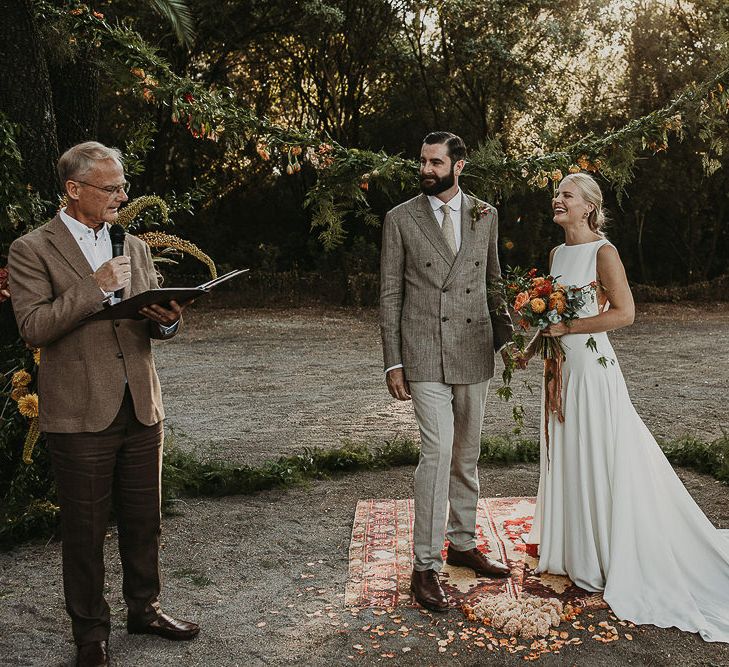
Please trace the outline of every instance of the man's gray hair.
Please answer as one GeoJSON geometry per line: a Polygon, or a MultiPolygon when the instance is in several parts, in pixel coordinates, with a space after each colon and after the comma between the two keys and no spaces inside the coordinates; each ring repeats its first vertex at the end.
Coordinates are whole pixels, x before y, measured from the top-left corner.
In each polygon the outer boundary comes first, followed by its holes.
{"type": "Polygon", "coordinates": [[[115,148],[110,148],[96,141],[88,141],[73,146],[64,152],[58,162],[57,169],[61,184],[64,188],[66,181],[82,178],[93,168],[95,162],[110,159],[115,159],[122,165],[122,152],[115,148]]]}

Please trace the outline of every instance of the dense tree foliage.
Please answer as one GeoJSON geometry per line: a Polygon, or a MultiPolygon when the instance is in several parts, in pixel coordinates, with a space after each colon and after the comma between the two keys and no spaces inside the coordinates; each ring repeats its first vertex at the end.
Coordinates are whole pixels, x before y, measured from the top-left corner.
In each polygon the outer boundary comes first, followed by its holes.
{"type": "MultiPolygon", "coordinates": [[[[341,248],[326,253],[309,231],[311,215],[301,204],[318,177],[310,167],[286,178],[286,160],[260,161],[257,137],[241,133],[237,141],[199,140],[170,111],[169,100],[133,94],[139,81],[124,62],[87,38],[75,20],[82,11],[96,11],[107,23],[132,26],[168,62],[173,72],[213,90],[233,90],[235,103],[286,128],[306,128],[339,144],[415,157],[425,132],[446,127],[462,135],[471,147],[494,139],[507,157],[556,150],[586,136],[607,132],[670,102],[685,86],[708,78],[726,61],[727,8],[717,0],[686,2],[583,0],[445,0],[436,4],[404,0],[274,0],[159,2],[104,1],[84,5],[74,2],[3,2],[20,38],[4,43],[6,59],[24,68],[20,78],[10,66],[0,78],[3,93],[0,110],[17,125],[17,144],[23,157],[23,176],[48,201],[58,188],[49,166],[61,150],[89,136],[135,152],[133,192],[170,194],[179,230],[223,263],[277,269],[345,270],[356,255],[358,269],[375,270],[379,232],[371,216],[350,220],[341,248]],[[194,217],[181,210],[192,202],[194,217]]],[[[632,168],[632,179],[619,199],[606,187],[613,220],[610,235],[620,247],[633,281],[681,284],[725,273],[727,252],[725,173],[720,167],[727,120],[719,118],[702,133],[671,144],[667,153],[658,139],[632,168]]],[[[549,219],[549,190],[532,187],[516,193],[466,182],[502,208],[502,254],[508,263],[540,263],[558,236],[549,219]]],[[[368,200],[376,215],[413,192],[413,181],[393,193],[370,191],[368,200]]]]}

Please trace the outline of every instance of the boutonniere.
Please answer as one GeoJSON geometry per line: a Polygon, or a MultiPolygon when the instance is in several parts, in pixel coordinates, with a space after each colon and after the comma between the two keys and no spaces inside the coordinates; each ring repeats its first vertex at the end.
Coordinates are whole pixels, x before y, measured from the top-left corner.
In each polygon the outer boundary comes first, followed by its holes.
{"type": "Polygon", "coordinates": [[[477,201],[471,209],[471,230],[474,231],[476,222],[484,215],[490,211],[488,205],[480,204],[477,201]]]}

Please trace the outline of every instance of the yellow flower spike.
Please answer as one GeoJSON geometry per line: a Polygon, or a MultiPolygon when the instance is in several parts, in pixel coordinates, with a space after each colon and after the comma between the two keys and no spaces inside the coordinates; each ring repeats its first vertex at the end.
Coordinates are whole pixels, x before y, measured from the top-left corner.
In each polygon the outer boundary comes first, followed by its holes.
{"type": "Polygon", "coordinates": [[[66,194],[63,194],[59,199],[59,200],[56,212],[57,214],[59,213],[61,209],[66,207],[68,203],[68,198],[66,194]]]}
{"type": "Polygon", "coordinates": [[[35,348],[33,352],[33,357],[34,363],[38,366],[40,365],[41,353],[41,348],[35,348]]]}
{"type": "Polygon", "coordinates": [[[165,201],[157,196],[150,195],[137,198],[132,201],[119,211],[117,219],[118,223],[127,228],[137,216],[145,209],[156,205],[160,210],[164,224],[168,221],[168,214],[169,210],[165,201]]]}
{"type": "Polygon", "coordinates": [[[196,258],[207,266],[213,279],[217,277],[217,270],[212,259],[201,250],[194,244],[189,241],[181,239],[178,237],[160,232],[149,232],[138,235],[138,238],[142,239],[152,248],[172,248],[196,258]]]}
{"type": "Polygon", "coordinates": [[[30,394],[26,394],[18,399],[18,409],[21,415],[29,419],[33,419],[38,417],[38,398],[37,394],[34,393],[30,394]]]}
{"type": "Polygon", "coordinates": [[[22,369],[14,373],[11,380],[12,386],[15,388],[21,387],[25,387],[30,384],[32,380],[32,376],[26,370],[22,369]]]}
{"type": "Polygon", "coordinates": [[[40,436],[39,421],[37,417],[31,420],[24,444],[22,457],[23,461],[27,466],[33,463],[32,456],[33,450],[40,436]]]}

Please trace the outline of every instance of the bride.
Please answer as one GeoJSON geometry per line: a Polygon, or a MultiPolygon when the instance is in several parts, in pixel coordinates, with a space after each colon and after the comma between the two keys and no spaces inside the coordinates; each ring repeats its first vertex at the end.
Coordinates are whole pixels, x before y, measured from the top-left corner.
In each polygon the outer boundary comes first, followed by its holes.
{"type": "MultiPolygon", "coordinates": [[[[566,352],[562,373],[563,424],[552,414],[548,421],[549,441],[542,432],[540,478],[534,523],[527,542],[539,545],[539,571],[565,575],[586,591],[602,591],[605,600],[620,619],[699,633],[707,641],[729,642],[729,535],[716,529],[694,502],[633,407],[619,365],[606,332],[633,323],[634,302],[618,252],[600,230],[604,222],[601,191],[593,177],[578,172],[563,178],[553,202],[554,221],[564,229],[565,243],[551,250],[549,272],[563,284],[581,286],[597,281],[595,299],[588,301],[569,327],[559,322],[538,335],[559,337],[566,352]],[[596,341],[597,352],[585,345],[590,336],[596,341]]],[[[537,336],[525,351],[524,363],[535,353],[537,336]]]]}

